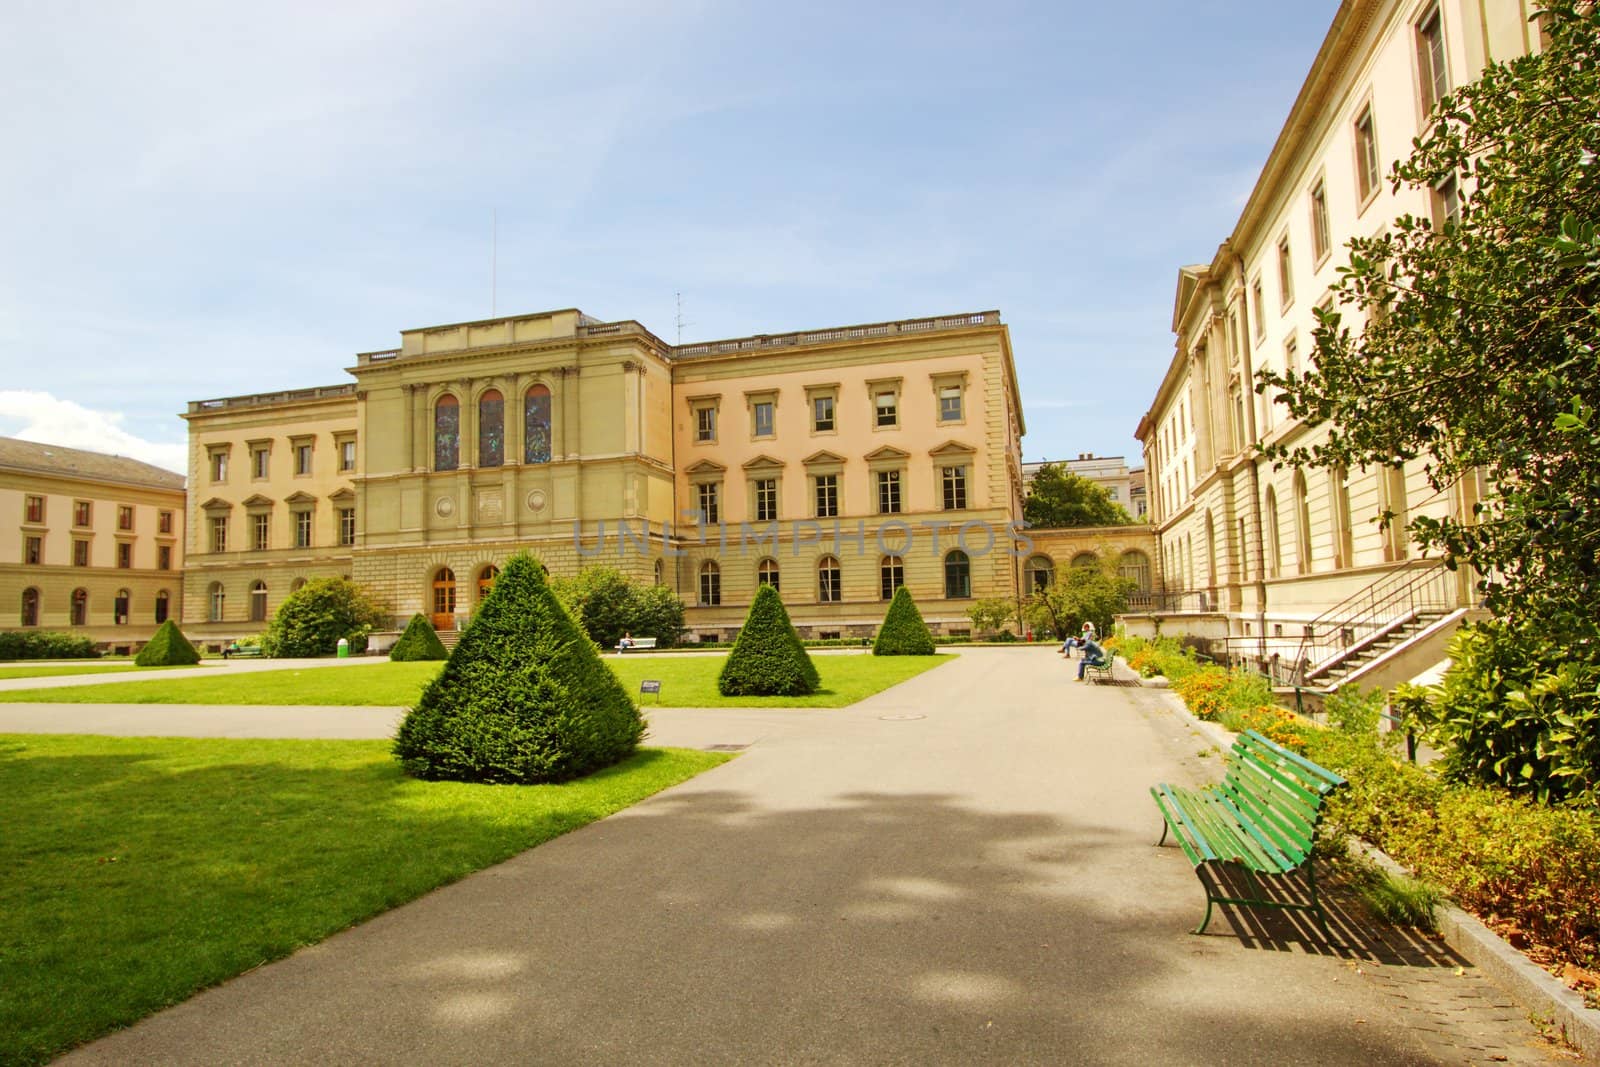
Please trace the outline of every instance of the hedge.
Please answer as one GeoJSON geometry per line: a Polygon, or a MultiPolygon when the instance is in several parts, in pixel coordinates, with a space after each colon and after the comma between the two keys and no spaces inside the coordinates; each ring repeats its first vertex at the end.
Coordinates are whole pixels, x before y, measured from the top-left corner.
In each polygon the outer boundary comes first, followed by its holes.
{"type": "Polygon", "coordinates": [[[401,637],[389,651],[390,661],[438,661],[448,659],[449,654],[427,617],[420,613],[413,615],[401,637]]]}
{"type": "Polygon", "coordinates": [[[775,587],[763,584],[758,590],[744,623],[719,675],[718,688],[721,695],[802,695],[815,692],[821,683],[816,668],[803,646],[775,587]]]}
{"type": "Polygon", "coordinates": [[[65,633],[29,630],[25,631],[0,631],[0,660],[96,658],[100,655],[93,641],[86,637],[65,633]]]}
{"type": "Polygon", "coordinates": [[[174,620],[169,618],[162,623],[150,640],[135,657],[135,663],[139,666],[193,665],[201,661],[200,654],[181,632],[174,620]]]}
{"type": "Polygon", "coordinates": [[[420,778],[499,783],[558,782],[578,777],[618,762],[635,751],[645,726],[629,694],[600,658],[599,650],[567,613],[547,585],[540,566],[525,553],[509,560],[438,677],[427,686],[398,729],[393,751],[407,773],[420,778]]]}
{"type": "Polygon", "coordinates": [[[873,655],[935,655],[934,641],[907,587],[902,585],[896,591],[873,645],[873,655]]]}

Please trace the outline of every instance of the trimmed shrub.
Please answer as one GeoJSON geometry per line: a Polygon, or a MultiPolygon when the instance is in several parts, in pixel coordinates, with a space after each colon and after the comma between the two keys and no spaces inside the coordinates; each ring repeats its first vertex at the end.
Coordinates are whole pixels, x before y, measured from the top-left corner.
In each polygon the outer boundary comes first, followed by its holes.
{"type": "Polygon", "coordinates": [[[437,679],[427,686],[398,729],[393,751],[407,773],[423,779],[526,784],[569,780],[618,762],[635,752],[645,726],[631,697],[600,659],[599,651],[568,614],[548,586],[539,565],[525,553],[508,561],[437,679]]]}
{"type": "Polygon", "coordinates": [[[57,632],[28,630],[0,632],[0,660],[61,659],[95,658],[101,655],[92,640],[82,636],[57,632]]]}
{"type": "Polygon", "coordinates": [[[194,665],[202,659],[199,653],[180,631],[174,620],[169,618],[162,623],[151,639],[140,651],[135,658],[135,663],[140,666],[194,665]]]}
{"type": "Polygon", "coordinates": [[[873,655],[935,655],[934,641],[907,587],[902,585],[896,591],[873,645],[873,655]]]}
{"type": "Polygon", "coordinates": [[[418,612],[411,619],[406,629],[389,653],[390,661],[436,661],[448,659],[449,654],[427,617],[418,612]]]}
{"type": "Polygon", "coordinates": [[[793,626],[776,587],[761,585],[718,679],[719,692],[724,695],[802,695],[815,692],[820,684],[818,673],[793,626]]]}
{"type": "Polygon", "coordinates": [[[262,638],[261,646],[268,657],[303,658],[334,655],[340,638],[347,638],[352,654],[365,651],[368,633],[383,619],[382,611],[361,586],[342,578],[314,579],[293,593],[282,603],[262,638]]]}

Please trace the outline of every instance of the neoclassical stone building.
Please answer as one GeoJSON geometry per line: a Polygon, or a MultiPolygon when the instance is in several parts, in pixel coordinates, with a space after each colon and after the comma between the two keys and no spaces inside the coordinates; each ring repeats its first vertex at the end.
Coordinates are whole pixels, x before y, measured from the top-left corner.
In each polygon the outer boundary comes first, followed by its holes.
{"type": "Polygon", "coordinates": [[[397,620],[421,610],[445,631],[463,626],[511,553],[529,550],[559,575],[599,561],[675,589],[689,605],[690,634],[715,640],[737,629],[759,583],[778,585],[800,629],[813,636],[870,635],[898,585],[909,585],[936,630],[964,632],[973,599],[1022,595],[1028,574],[1055,562],[1020,532],[1023,419],[1008,331],[995,311],[670,346],[636,321],[601,322],[572,309],[404,331],[398,348],[359,354],[344,385],[190,403],[190,534],[185,620],[190,631],[218,639],[259,629],[295,585],[313,576],[348,574],[388,602],[397,620]]]}

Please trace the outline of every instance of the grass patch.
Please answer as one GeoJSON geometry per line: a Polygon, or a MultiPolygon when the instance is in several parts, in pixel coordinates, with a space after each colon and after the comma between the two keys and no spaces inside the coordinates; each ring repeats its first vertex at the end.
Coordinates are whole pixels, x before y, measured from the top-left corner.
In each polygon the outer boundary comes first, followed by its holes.
{"type": "Polygon", "coordinates": [[[35,1064],[233,976],[606,815],[723,762],[725,755],[652,748],[589,778],[559,785],[507,786],[423,782],[404,777],[384,741],[259,741],[0,735],[0,871],[4,871],[6,906],[0,909],[0,1063],[35,1064]]]}
{"type": "MultiPolygon", "coordinates": [[[[410,706],[443,665],[437,662],[389,662],[351,667],[316,667],[183,678],[0,692],[0,702],[410,706]]],[[[605,661],[636,700],[641,679],[662,681],[660,706],[693,707],[843,707],[953,659],[948,655],[921,657],[875,657],[864,654],[815,656],[822,683],[817,692],[806,696],[723,697],[716,682],[726,655],[690,657],[607,657],[605,661]]],[[[654,697],[646,697],[645,706],[656,706],[654,697]]]]}
{"type": "Polygon", "coordinates": [[[84,675],[122,671],[142,671],[186,669],[186,665],[147,667],[138,667],[130,659],[112,663],[101,663],[94,665],[52,665],[0,667],[0,680],[7,679],[84,675]]]}

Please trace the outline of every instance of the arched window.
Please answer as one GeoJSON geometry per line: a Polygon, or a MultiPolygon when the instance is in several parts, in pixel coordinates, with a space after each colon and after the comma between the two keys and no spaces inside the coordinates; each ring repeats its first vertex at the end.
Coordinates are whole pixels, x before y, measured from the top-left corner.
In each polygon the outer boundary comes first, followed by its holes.
{"type": "Polygon", "coordinates": [[[212,582],[208,591],[208,621],[215,622],[223,621],[225,609],[225,590],[221,582],[212,582]]]}
{"type": "Polygon", "coordinates": [[[720,569],[715,562],[707,561],[701,566],[699,576],[699,605],[704,606],[720,606],[720,569]]]}
{"type": "Polygon", "coordinates": [[[1311,521],[1308,497],[1308,486],[1303,472],[1296,470],[1293,481],[1296,515],[1297,565],[1298,574],[1309,574],[1312,570],[1312,544],[1311,521]]]}
{"type": "Polygon", "coordinates": [[[436,573],[432,581],[433,601],[433,614],[438,615],[453,615],[456,609],[456,582],[454,572],[449,567],[442,567],[436,573]]]}
{"type": "Polygon", "coordinates": [[[38,588],[30,587],[22,590],[20,625],[26,627],[37,626],[39,622],[40,606],[40,594],[38,588]]]}
{"type": "Polygon", "coordinates": [[[776,590],[780,588],[780,577],[779,566],[776,561],[769,558],[763,560],[758,564],[757,575],[757,586],[770,585],[776,590]]]}
{"type": "Polygon", "coordinates": [[[1349,483],[1347,471],[1340,466],[1329,471],[1329,490],[1332,503],[1336,569],[1353,566],[1353,530],[1351,516],[1349,483]]]}
{"type": "Polygon", "coordinates": [[[880,562],[880,595],[882,600],[891,600],[896,592],[904,583],[904,569],[903,558],[899,556],[884,556],[880,562]]]}
{"type": "Polygon", "coordinates": [[[659,586],[664,584],[664,561],[658,558],[654,562],[653,566],[654,580],[654,584],[659,586]]]}
{"type": "Polygon", "coordinates": [[[1249,545],[1246,535],[1246,526],[1244,518],[1239,518],[1237,522],[1237,542],[1239,555],[1240,575],[1242,581],[1250,581],[1250,568],[1249,545]]]}
{"type": "Polygon", "coordinates": [[[525,395],[524,425],[524,462],[531,464],[551,462],[551,392],[547,386],[536,384],[528,389],[525,395]]]}
{"type": "Polygon", "coordinates": [[[493,564],[484,566],[477,577],[477,598],[480,605],[488,596],[499,573],[498,568],[493,564]]]}
{"type": "Polygon", "coordinates": [[[478,465],[484,467],[502,466],[504,462],[504,398],[498,390],[490,389],[481,395],[478,404],[478,465]]]}
{"type": "Polygon", "coordinates": [[[170,604],[170,596],[168,591],[163,589],[159,591],[155,599],[154,620],[157,626],[166,621],[169,616],[170,604]]]}
{"type": "Polygon", "coordinates": [[[1207,580],[1205,584],[1213,588],[1218,585],[1217,561],[1215,541],[1215,525],[1212,513],[1208,510],[1206,514],[1205,535],[1206,574],[1207,580]]]}
{"type": "Polygon", "coordinates": [[[114,625],[126,625],[129,621],[131,595],[129,589],[123,588],[117,591],[114,601],[114,625]]]}
{"type": "Polygon", "coordinates": [[[944,563],[945,595],[948,599],[971,598],[971,585],[970,560],[966,552],[958,549],[945,554],[944,563]]]}
{"type": "Polygon", "coordinates": [[[297,592],[307,584],[307,579],[301,577],[295,579],[291,582],[290,589],[291,594],[297,592]]]}
{"type": "Polygon", "coordinates": [[[1029,593],[1036,593],[1046,589],[1053,584],[1055,576],[1054,562],[1049,556],[1037,555],[1028,559],[1025,565],[1025,590],[1029,593]]]}
{"type": "Polygon", "coordinates": [[[1270,486],[1266,489],[1264,508],[1265,531],[1268,577],[1275,578],[1280,575],[1282,549],[1277,500],[1275,489],[1270,486]]]}
{"type": "Polygon", "coordinates": [[[439,470],[455,470],[459,467],[460,445],[460,406],[454,395],[446,393],[436,402],[434,416],[434,469],[439,470]]]}
{"type": "Polygon", "coordinates": [[[1100,560],[1097,554],[1093,552],[1080,552],[1072,558],[1070,565],[1073,567],[1094,567],[1099,566],[1100,560]]]}
{"type": "Polygon", "coordinates": [[[1123,553],[1118,562],[1118,576],[1135,582],[1137,592],[1147,593],[1151,591],[1151,564],[1148,556],[1139,550],[1130,550],[1123,553]]]}
{"type": "Polygon", "coordinates": [[[841,568],[837,559],[830,555],[822,557],[818,564],[818,601],[825,603],[836,603],[842,600],[841,568]]]}
{"type": "Polygon", "coordinates": [[[82,626],[87,625],[88,611],[88,592],[82,588],[77,588],[71,595],[71,607],[70,624],[74,626],[82,626]]]}
{"type": "Polygon", "coordinates": [[[258,580],[250,587],[250,599],[249,616],[251,621],[265,621],[267,617],[267,587],[264,581],[258,580]]]}

